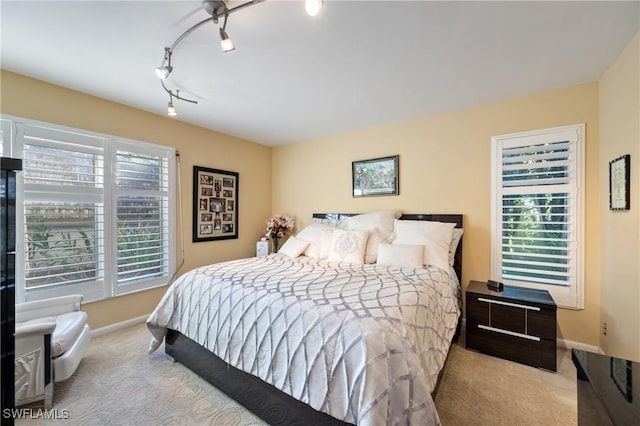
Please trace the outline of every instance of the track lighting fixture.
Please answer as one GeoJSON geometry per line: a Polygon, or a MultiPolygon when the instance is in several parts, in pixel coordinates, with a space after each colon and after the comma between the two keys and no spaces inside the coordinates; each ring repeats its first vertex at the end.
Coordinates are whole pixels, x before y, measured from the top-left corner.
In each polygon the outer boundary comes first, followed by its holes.
{"type": "MultiPolygon", "coordinates": [[[[174,91],[166,87],[165,82],[174,69],[171,63],[172,54],[174,50],[182,40],[192,32],[201,26],[211,21],[217,25],[220,18],[224,18],[223,26],[219,30],[221,42],[221,47],[224,52],[228,52],[236,49],[233,43],[226,32],[227,19],[230,14],[249,6],[266,1],[264,0],[251,0],[231,8],[228,8],[225,2],[221,0],[203,0],[202,3],[203,8],[210,16],[189,28],[178,37],[170,47],[165,47],[163,61],[161,65],[155,70],[158,77],[160,78],[163,89],[169,94],[170,98],[168,105],[167,113],[170,117],[177,115],[173,102],[174,98],[179,100],[197,104],[197,101],[189,99],[179,96],[179,90],[174,91]]],[[[312,16],[316,16],[323,4],[323,0],[305,0],[305,7],[308,14],[312,16]]]]}
{"type": "Polygon", "coordinates": [[[235,50],[235,46],[229,37],[225,30],[226,30],[226,26],[227,22],[228,14],[225,14],[225,17],[223,27],[219,30],[221,41],[221,45],[222,49],[224,52],[228,52],[234,50],[235,50]]]}
{"type": "Polygon", "coordinates": [[[173,104],[173,98],[183,101],[196,104],[198,103],[197,101],[185,98],[179,95],[179,89],[174,94],[173,90],[168,89],[165,85],[163,80],[161,84],[163,88],[170,96],[167,110],[167,114],[170,116],[176,116],[177,112],[173,104]]]}
{"type": "Polygon", "coordinates": [[[176,110],[171,101],[168,104],[167,114],[170,116],[176,116],[177,114],[176,110]]]}
{"type": "Polygon", "coordinates": [[[162,66],[164,67],[160,67],[156,68],[156,73],[159,78],[163,80],[164,80],[168,77],[172,70],[172,67],[166,66],[162,66]]]}
{"type": "Polygon", "coordinates": [[[171,58],[172,52],[169,48],[165,47],[165,55],[163,61],[163,65],[156,68],[156,74],[161,80],[165,80],[170,74],[172,70],[171,62],[171,58]]]}

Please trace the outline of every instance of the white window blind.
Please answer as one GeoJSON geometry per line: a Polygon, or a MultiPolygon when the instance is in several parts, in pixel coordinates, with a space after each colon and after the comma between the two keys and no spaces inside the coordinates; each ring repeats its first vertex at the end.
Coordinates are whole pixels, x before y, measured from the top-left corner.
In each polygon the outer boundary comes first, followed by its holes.
{"type": "Polygon", "coordinates": [[[139,147],[135,152],[135,147],[120,143],[116,155],[116,175],[117,245],[117,283],[119,289],[126,288],[128,292],[142,283],[166,281],[170,268],[169,249],[170,245],[169,206],[169,178],[170,174],[169,159],[165,153],[147,149],[144,153],[139,147]]]}
{"type": "Polygon", "coordinates": [[[12,134],[11,121],[3,119],[0,119],[0,157],[10,157],[10,154],[12,134]]]}
{"type": "Polygon", "coordinates": [[[582,152],[583,148],[583,126],[570,126],[559,128],[493,137],[493,188],[494,192],[492,254],[492,276],[507,284],[548,289],[559,305],[575,308],[582,308],[582,241],[583,205],[582,188],[584,184],[582,152]]]}
{"type": "Polygon", "coordinates": [[[24,223],[24,296],[31,300],[73,293],[83,294],[87,300],[104,298],[105,265],[103,249],[105,240],[104,227],[104,190],[105,160],[104,155],[106,139],[37,125],[19,123],[17,127],[23,155],[24,223]]]}
{"type": "Polygon", "coordinates": [[[23,158],[23,172],[19,178],[19,195],[24,199],[19,213],[23,247],[19,251],[17,277],[17,300],[33,300],[75,293],[83,294],[86,302],[166,284],[175,265],[172,238],[173,209],[170,202],[173,193],[174,149],[142,142],[117,139],[108,136],[16,118],[14,126],[16,152],[23,158]]]}

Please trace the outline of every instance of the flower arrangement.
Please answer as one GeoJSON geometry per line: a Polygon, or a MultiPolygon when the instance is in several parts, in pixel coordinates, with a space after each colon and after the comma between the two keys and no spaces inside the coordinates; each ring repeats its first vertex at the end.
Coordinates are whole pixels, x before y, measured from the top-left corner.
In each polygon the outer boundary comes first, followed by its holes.
{"type": "Polygon", "coordinates": [[[293,231],[294,225],[294,221],[291,217],[277,214],[266,220],[266,232],[265,236],[269,238],[273,241],[274,247],[274,252],[277,252],[280,239],[284,237],[293,231]]]}

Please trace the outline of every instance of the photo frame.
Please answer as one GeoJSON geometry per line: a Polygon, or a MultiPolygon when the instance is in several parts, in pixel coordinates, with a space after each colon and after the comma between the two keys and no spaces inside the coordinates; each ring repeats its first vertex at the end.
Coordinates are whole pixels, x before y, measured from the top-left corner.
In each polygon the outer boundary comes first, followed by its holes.
{"type": "Polygon", "coordinates": [[[399,195],[399,155],[352,162],[352,197],[359,197],[393,195],[399,195]]]}
{"type": "Polygon", "coordinates": [[[609,186],[610,192],[609,196],[610,210],[630,210],[630,155],[625,155],[612,160],[609,164],[609,186]]]}
{"type": "Polygon", "coordinates": [[[192,241],[197,242],[238,238],[238,208],[239,174],[234,172],[197,166],[194,166],[193,181],[193,233],[192,241]]]}
{"type": "Polygon", "coordinates": [[[627,401],[631,403],[633,398],[632,389],[632,361],[626,360],[611,357],[610,362],[610,374],[612,379],[627,401]]]}

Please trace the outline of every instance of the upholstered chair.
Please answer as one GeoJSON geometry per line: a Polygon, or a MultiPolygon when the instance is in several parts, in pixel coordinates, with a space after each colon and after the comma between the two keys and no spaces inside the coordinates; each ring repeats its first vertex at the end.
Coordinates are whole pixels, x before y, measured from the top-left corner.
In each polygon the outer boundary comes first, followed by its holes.
{"type": "Polygon", "coordinates": [[[45,408],[52,408],[54,382],[60,382],[67,379],[75,372],[90,341],[90,329],[87,323],[87,314],[81,310],[82,295],[72,295],[24,303],[16,304],[15,375],[15,402],[16,406],[43,400],[45,408]]]}

